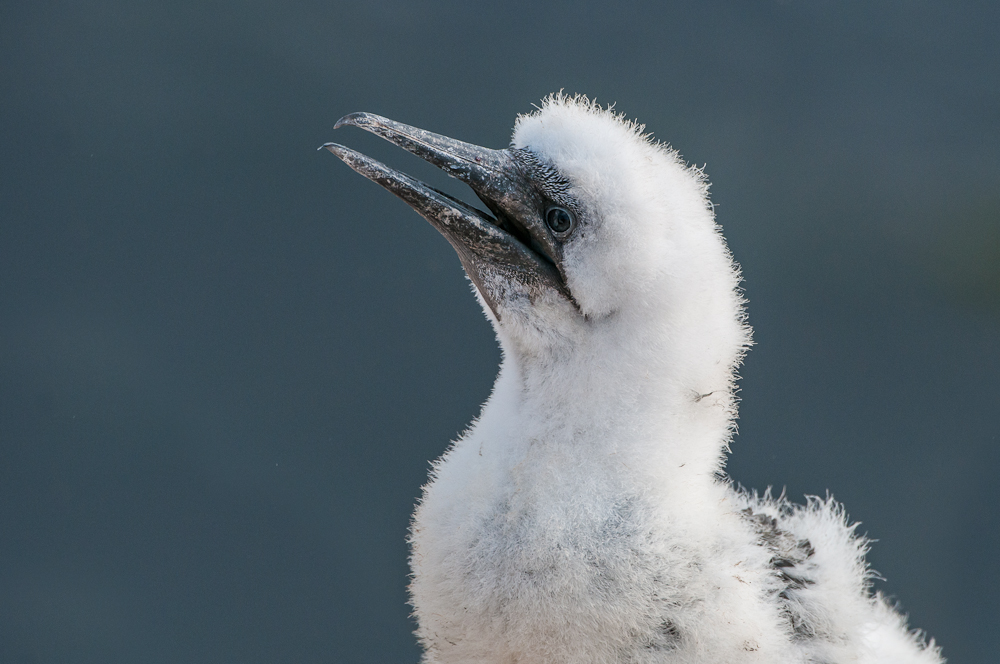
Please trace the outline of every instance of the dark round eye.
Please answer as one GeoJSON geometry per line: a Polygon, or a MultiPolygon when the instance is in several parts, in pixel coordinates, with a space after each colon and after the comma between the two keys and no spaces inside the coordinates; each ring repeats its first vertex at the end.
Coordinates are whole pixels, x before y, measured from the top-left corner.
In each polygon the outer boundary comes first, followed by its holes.
{"type": "Polygon", "coordinates": [[[545,215],[545,219],[548,226],[553,232],[562,234],[567,232],[573,227],[574,221],[573,215],[567,210],[561,207],[553,207],[547,209],[545,215]]]}

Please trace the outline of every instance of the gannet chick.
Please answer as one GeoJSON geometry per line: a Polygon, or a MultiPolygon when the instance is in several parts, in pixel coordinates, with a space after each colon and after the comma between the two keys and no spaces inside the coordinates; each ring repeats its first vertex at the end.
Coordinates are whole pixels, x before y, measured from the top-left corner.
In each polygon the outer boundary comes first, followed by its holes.
{"type": "Polygon", "coordinates": [[[739,288],[740,275],[716,223],[701,170],[687,166],[675,151],[644,136],[642,127],[581,97],[554,95],[535,113],[518,117],[509,149],[485,149],[366,113],[350,114],[336,123],[368,130],[444,169],[470,186],[490,211],[485,213],[342,145],[324,146],[357,171],[400,197],[438,229],[454,247],[504,351],[500,374],[479,417],[434,466],[411,527],[412,600],[426,664],[813,663],[941,663],[941,656],[870,585],[866,540],[856,535],[837,502],[812,498],[805,506],[736,490],[721,470],[736,418],[735,371],[751,341],[739,288]]]}

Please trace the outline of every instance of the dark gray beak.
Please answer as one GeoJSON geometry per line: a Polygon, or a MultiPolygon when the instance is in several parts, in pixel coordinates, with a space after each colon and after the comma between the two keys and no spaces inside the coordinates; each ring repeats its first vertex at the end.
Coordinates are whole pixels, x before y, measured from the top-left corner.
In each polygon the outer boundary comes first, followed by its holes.
{"type": "Polygon", "coordinates": [[[498,302],[514,287],[534,299],[546,291],[555,291],[572,301],[553,259],[531,241],[530,233],[507,213],[531,204],[537,195],[509,150],[494,150],[466,143],[368,113],[354,113],[341,118],[334,127],[353,125],[380,136],[431,163],[470,186],[496,216],[483,212],[360,153],[332,142],[323,146],[365,177],[379,184],[403,200],[441,232],[456,251],[466,272],[499,320],[498,302]],[[505,285],[498,288],[497,277],[505,285]]]}

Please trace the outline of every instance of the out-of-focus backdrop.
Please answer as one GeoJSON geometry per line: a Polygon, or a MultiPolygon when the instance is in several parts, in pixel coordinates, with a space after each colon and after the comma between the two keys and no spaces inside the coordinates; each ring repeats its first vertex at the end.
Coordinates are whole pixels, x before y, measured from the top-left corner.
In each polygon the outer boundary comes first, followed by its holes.
{"type": "Polygon", "coordinates": [[[363,109],[488,147],[506,146],[514,118],[552,91],[582,92],[616,106],[708,171],[720,223],[742,268],[757,343],[743,369],[740,429],[728,469],[743,486],[785,488],[792,498],[832,491],[875,542],[870,559],[913,622],[936,637],[953,662],[991,662],[1000,650],[1000,503],[997,499],[1000,433],[1000,5],[994,2],[757,1],[550,3],[36,0],[0,4],[0,662],[142,663],[417,662],[405,594],[408,517],[431,460],[473,419],[490,389],[500,359],[492,333],[447,242],[403,204],[316,148],[328,139],[346,143],[463,197],[471,194],[417,159],[356,129],[331,130],[340,115],[363,109]]]}

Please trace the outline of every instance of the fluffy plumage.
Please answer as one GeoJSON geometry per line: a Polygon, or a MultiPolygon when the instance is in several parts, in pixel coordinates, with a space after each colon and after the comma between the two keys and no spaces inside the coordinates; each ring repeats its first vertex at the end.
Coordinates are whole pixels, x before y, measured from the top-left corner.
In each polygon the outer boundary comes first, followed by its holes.
{"type": "Polygon", "coordinates": [[[504,352],[496,387],[477,420],[435,465],[412,524],[412,600],[427,664],[712,663],[940,663],[938,649],[907,630],[904,619],[870,588],[865,539],[857,536],[837,502],[812,498],[805,506],[737,491],[721,472],[736,416],[735,371],[751,341],[739,288],[740,275],[716,223],[702,171],[685,165],[676,152],[645,137],[641,128],[583,98],[555,95],[535,113],[518,118],[511,146],[521,168],[545,198],[574,212],[578,226],[562,244],[558,264],[571,299],[553,290],[533,295],[498,274],[482,268],[483,303],[504,352]]]}

